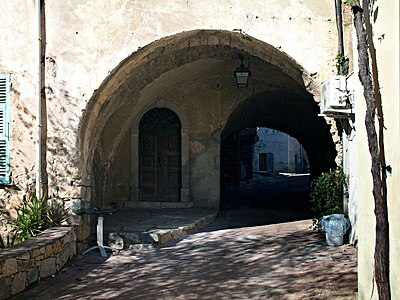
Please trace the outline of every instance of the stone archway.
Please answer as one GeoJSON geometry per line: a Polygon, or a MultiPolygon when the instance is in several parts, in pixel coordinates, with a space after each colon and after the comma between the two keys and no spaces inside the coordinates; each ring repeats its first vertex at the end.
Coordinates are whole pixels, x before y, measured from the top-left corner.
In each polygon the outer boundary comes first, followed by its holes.
{"type": "Polygon", "coordinates": [[[308,73],[290,57],[262,41],[234,32],[196,30],[161,39],[139,50],[120,63],[94,94],[87,107],[81,126],[80,142],[81,146],[81,161],[93,187],[102,186],[103,190],[97,188],[90,198],[117,199],[125,203],[137,201],[139,175],[136,168],[131,166],[137,161],[138,125],[144,113],[153,107],[167,107],[177,113],[182,122],[182,198],[196,206],[218,207],[219,195],[219,154],[222,128],[222,138],[239,124],[244,126],[244,120],[251,124],[251,118],[238,118],[249,106],[255,119],[263,111],[293,111],[285,115],[268,113],[268,118],[264,118],[265,125],[278,123],[277,118],[281,119],[280,125],[285,132],[291,133],[306,147],[315,168],[326,169],[335,153],[330,144],[329,151],[312,146],[312,135],[332,140],[329,127],[322,118],[317,117],[318,105],[312,96],[319,93],[312,88],[317,85],[308,73]],[[253,73],[252,89],[238,90],[233,79],[233,71],[239,63],[238,53],[242,54],[253,73]],[[127,161],[131,164],[126,170],[127,161]]]}
{"type": "Polygon", "coordinates": [[[224,139],[233,133],[245,128],[263,127],[267,127],[276,129],[286,133],[295,138],[303,145],[309,157],[311,170],[311,176],[314,177],[336,166],[335,159],[337,154],[330,130],[330,126],[326,123],[324,119],[318,116],[319,112],[318,104],[313,100],[313,95],[306,91],[298,93],[285,88],[271,91],[265,91],[252,96],[238,106],[231,114],[222,132],[222,139],[224,139]]]}

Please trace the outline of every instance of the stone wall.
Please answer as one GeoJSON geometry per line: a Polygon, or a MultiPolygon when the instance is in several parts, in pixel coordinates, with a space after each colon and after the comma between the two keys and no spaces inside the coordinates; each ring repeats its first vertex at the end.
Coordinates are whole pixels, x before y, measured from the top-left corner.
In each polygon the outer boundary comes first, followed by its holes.
{"type": "Polygon", "coordinates": [[[62,268],[76,253],[76,236],[74,227],[53,227],[17,245],[0,251],[0,299],[7,299],[12,295],[19,293],[32,284],[39,281],[40,279],[54,274],[62,268]]]}

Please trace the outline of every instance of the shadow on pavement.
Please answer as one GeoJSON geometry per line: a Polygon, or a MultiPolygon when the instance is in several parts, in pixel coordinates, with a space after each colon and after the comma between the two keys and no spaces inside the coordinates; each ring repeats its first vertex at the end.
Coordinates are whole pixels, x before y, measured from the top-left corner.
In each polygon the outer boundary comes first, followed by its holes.
{"type": "Polygon", "coordinates": [[[352,246],[328,247],[318,233],[309,229],[310,220],[298,222],[196,233],[174,245],[147,251],[136,252],[126,251],[115,253],[106,261],[92,261],[92,256],[79,257],[75,262],[75,266],[70,266],[55,278],[50,278],[14,299],[106,299],[263,299],[355,299],[357,286],[357,266],[356,251],[352,246]]]}

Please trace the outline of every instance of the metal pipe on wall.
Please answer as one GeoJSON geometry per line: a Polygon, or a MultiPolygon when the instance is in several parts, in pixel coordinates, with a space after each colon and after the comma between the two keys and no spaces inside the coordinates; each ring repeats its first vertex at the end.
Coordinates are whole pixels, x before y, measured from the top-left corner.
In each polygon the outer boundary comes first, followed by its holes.
{"type": "MultiPolygon", "coordinates": [[[[342,57],[344,57],[344,50],[343,33],[343,29],[342,22],[343,24],[342,17],[342,0],[335,0],[336,23],[337,24],[338,36],[338,54],[342,57]]],[[[339,74],[343,74],[344,68],[343,64],[341,63],[340,62],[339,69],[340,67],[339,74]]]]}
{"type": "Polygon", "coordinates": [[[40,199],[42,195],[41,182],[41,98],[42,76],[42,52],[41,48],[42,43],[41,24],[41,4],[42,0],[36,0],[37,33],[37,60],[38,74],[36,102],[36,186],[35,188],[36,196],[40,199]]]}

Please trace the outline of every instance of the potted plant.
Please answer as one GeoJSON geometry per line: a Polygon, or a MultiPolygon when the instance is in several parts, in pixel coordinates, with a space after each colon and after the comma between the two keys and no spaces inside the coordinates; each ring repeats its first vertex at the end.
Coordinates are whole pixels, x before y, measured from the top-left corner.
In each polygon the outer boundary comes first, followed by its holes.
{"type": "Polygon", "coordinates": [[[345,217],[343,213],[343,190],[345,186],[345,176],[341,168],[337,168],[336,170],[321,174],[318,178],[314,179],[311,184],[311,191],[310,196],[311,208],[317,215],[320,220],[318,223],[319,227],[326,233],[326,240],[328,245],[337,246],[343,244],[343,236],[349,228],[349,222],[345,217]]]}

